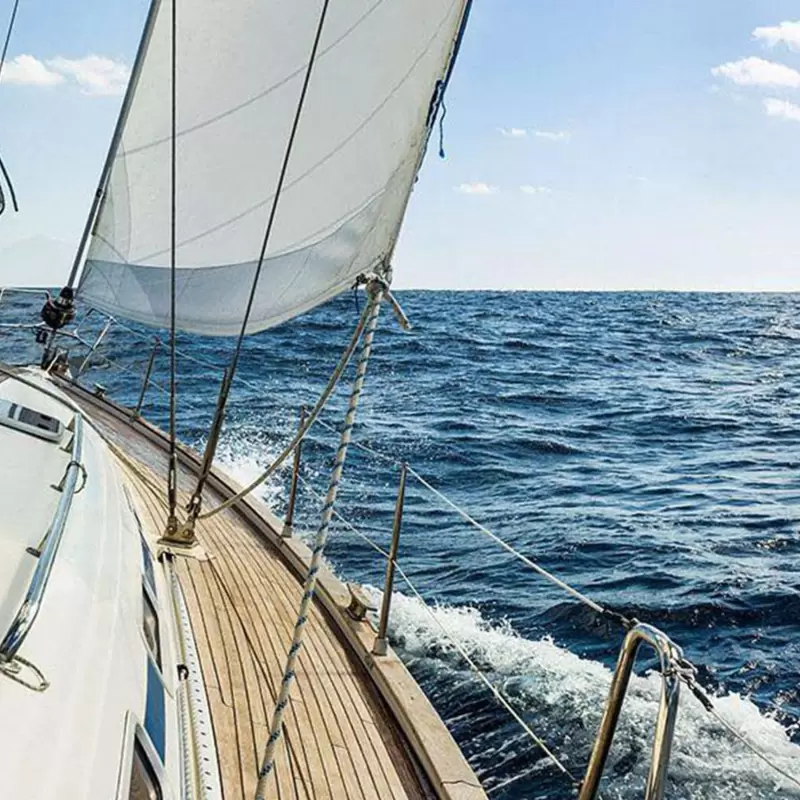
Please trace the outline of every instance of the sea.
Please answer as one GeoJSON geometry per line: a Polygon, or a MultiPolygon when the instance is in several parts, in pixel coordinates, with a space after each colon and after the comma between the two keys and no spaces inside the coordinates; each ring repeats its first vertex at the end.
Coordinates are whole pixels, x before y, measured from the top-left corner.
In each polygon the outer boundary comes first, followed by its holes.
{"type": "MultiPolygon", "coordinates": [[[[381,602],[386,560],[363,537],[385,549],[390,539],[401,461],[512,548],[606,607],[659,627],[683,649],[723,719],[772,763],[800,779],[800,294],[603,293],[398,291],[397,296],[414,327],[404,332],[387,305],[382,312],[339,497],[339,513],[324,555],[341,579],[360,583],[381,602]]],[[[585,769],[624,632],[541,577],[410,475],[408,480],[398,560],[414,591],[397,575],[391,604],[390,641],[427,694],[493,799],[559,800],[575,796],[574,784],[546,756],[465,662],[464,652],[531,729],[578,779],[585,769]]],[[[301,404],[314,404],[351,334],[365,300],[348,292],[310,314],[246,340],[217,458],[240,481],[256,476],[293,436],[301,404]]],[[[800,797],[800,788],[751,752],[684,690],[681,699],[666,796],[674,800],[747,800],[800,797]]],[[[658,660],[642,647],[600,793],[605,800],[643,798],[660,692],[658,660]]],[[[183,442],[202,448],[232,341],[180,334],[178,340],[178,429],[183,442]]],[[[84,365],[85,351],[74,350],[73,364],[87,384],[100,383],[120,402],[135,405],[155,332],[118,323],[84,365]]],[[[298,535],[310,538],[316,529],[353,373],[352,365],[303,448],[295,525],[298,535]]],[[[159,348],[143,414],[160,425],[166,424],[167,353],[159,348]]],[[[39,358],[31,330],[0,327],[0,358],[17,363],[39,358]]],[[[39,297],[8,294],[0,304],[0,324],[35,323],[39,297]]],[[[292,466],[288,464],[259,490],[279,515],[285,513],[292,466]]],[[[78,335],[89,339],[102,328],[102,317],[80,310],[78,335]]]]}

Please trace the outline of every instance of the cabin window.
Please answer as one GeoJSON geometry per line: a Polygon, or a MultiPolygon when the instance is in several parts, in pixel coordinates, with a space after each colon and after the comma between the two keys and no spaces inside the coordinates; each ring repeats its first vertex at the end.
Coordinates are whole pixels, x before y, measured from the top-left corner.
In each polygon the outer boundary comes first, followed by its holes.
{"type": "Polygon", "coordinates": [[[142,555],[143,563],[143,571],[145,580],[153,595],[156,595],[155,577],[154,573],[153,558],[144,538],[141,538],[142,555]]]}
{"type": "Polygon", "coordinates": [[[163,795],[155,773],[142,746],[139,741],[135,738],[128,800],[163,800],[163,795]]]}
{"type": "Polygon", "coordinates": [[[155,607],[144,585],[143,586],[142,596],[143,600],[143,630],[145,639],[149,649],[160,671],[162,669],[159,623],[155,607]]]}

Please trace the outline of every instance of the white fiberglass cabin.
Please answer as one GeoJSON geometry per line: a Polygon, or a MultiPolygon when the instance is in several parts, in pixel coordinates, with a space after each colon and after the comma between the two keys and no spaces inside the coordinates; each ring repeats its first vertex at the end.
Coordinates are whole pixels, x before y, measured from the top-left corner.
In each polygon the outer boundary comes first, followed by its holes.
{"type": "MultiPolygon", "coordinates": [[[[82,388],[67,376],[0,365],[0,548],[0,720],[1,798],[80,800],[243,800],[255,797],[298,800],[316,798],[481,800],[486,794],[438,715],[391,648],[378,647],[375,629],[354,602],[353,592],[323,567],[307,617],[305,645],[295,664],[292,687],[268,781],[257,793],[261,757],[282,683],[312,552],[252,496],[235,500],[239,487],[215,468],[208,477],[207,498],[217,505],[234,498],[230,508],[198,526],[199,546],[177,555],[163,544],[169,438],[133,412],[82,388]]],[[[197,452],[179,448],[180,503],[189,499],[186,487],[198,477],[202,462],[197,452]]]]}
{"type": "Polygon", "coordinates": [[[5,721],[0,752],[1,795],[6,798],[181,798],[181,747],[178,720],[179,613],[164,568],[158,564],[106,443],[71,400],[33,372],[27,372],[28,385],[7,377],[0,384],[0,628],[5,633],[0,652],[0,713],[5,721]]]}

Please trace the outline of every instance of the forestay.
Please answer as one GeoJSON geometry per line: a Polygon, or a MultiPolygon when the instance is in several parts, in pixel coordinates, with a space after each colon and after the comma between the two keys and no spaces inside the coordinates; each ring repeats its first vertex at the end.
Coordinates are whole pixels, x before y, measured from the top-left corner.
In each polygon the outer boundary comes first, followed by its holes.
{"type": "MultiPolygon", "coordinates": [[[[306,311],[349,287],[359,274],[374,269],[390,256],[428,137],[432,104],[452,58],[468,0],[330,0],[247,332],[265,329],[306,311]]],[[[186,331],[223,335],[239,332],[322,7],[322,0],[190,0],[182,0],[177,8],[177,326],[186,331]]],[[[145,323],[165,326],[169,320],[171,1],[162,0],[155,21],[89,244],[79,292],[89,305],[145,323]]]]}

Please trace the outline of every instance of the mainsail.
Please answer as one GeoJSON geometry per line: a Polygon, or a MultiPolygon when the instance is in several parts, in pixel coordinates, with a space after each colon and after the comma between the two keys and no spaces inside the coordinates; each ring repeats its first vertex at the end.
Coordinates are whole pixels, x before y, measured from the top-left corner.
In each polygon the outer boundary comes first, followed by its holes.
{"type": "MultiPolygon", "coordinates": [[[[349,287],[358,275],[377,268],[390,256],[429,135],[434,111],[457,44],[469,0],[330,0],[247,330],[255,333],[307,311],[349,287]]],[[[184,0],[177,6],[176,231],[177,328],[194,332],[223,336],[239,332],[319,21],[323,0],[184,0]]],[[[148,324],[167,326],[170,310],[171,154],[171,1],[160,0],[149,40],[140,55],[129,104],[88,246],[79,292],[85,302],[104,311],[148,324]]]]}

